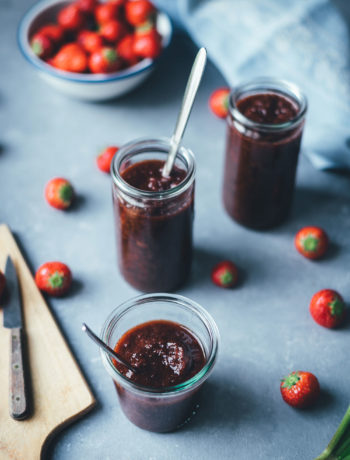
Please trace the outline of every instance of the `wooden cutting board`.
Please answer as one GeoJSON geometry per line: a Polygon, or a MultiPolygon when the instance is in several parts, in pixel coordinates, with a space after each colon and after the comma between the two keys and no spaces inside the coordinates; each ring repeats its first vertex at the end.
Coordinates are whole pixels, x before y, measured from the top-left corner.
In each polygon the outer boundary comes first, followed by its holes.
{"type": "Polygon", "coordinates": [[[0,269],[4,270],[7,255],[11,256],[17,271],[21,288],[22,298],[22,307],[24,318],[32,386],[33,412],[31,418],[23,421],[15,421],[10,417],[8,406],[9,362],[10,330],[3,327],[2,311],[0,311],[0,460],[37,460],[41,458],[46,443],[56,431],[84,414],[94,406],[95,399],[43,298],[37,287],[21,253],[10,231],[6,225],[0,225],[0,269]]]}

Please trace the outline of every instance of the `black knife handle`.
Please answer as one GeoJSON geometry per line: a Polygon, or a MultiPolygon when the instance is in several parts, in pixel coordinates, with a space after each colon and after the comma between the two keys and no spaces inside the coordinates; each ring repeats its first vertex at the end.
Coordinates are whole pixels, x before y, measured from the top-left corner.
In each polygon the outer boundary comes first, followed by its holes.
{"type": "Polygon", "coordinates": [[[28,410],[27,395],[25,377],[23,362],[23,336],[21,328],[13,328],[11,331],[10,364],[10,386],[9,399],[10,415],[17,420],[22,420],[26,418],[28,414],[28,410]]]}

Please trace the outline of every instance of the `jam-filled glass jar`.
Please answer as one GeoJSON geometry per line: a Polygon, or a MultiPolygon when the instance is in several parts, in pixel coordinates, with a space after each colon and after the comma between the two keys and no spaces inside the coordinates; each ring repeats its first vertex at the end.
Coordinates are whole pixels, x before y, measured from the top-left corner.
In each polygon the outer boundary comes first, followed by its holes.
{"type": "Polygon", "coordinates": [[[215,321],[205,309],[188,298],[179,295],[158,293],[139,296],[125,302],[114,310],[105,321],[100,337],[106,343],[120,354],[133,366],[139,370],[137,375],[117,363],[101,348],[101,355],[104,366],[112,378],[116,388],[122,410],[131,422],[143,429],[156,432],[170,432],[182,426],[196,410],[200,390],[213,370],[217,357],[219,342],[219,334],[215,321]],[[169,384],[169,374],[174,378],[174,383],[169,384]],[[166,329],[162,331],[158,323],[165,325],[166,329]],[[137,335],[136,339],[131,336],[136,331],[137,335]]]}
{"type": "Polygon", "coordinates": [[[192,232],[194,213],[194,193],[195,163],[192,151],[180,146],[170,178],[162,177],[162,171],[170,146],[170,139],[144,139],[133,141],[120,148],[113,161],[111,169],[113,181],[113,198],[119,267],[125,279],[134,287],[142,292],[173,291],[187,280],[190,270],[192,258],[192,232]]]}
{"type": "Polygon", "coordinates": [[[307,105],[306,99],[297,86],[286,81],[271,79],[257,79],[232,90],[229,99],[229,113],[227,119],[227,134],[223,192],[223,201],[227,212],[237,222],[247,227],[255,229],[265,229],[279,224],[288,216],[293,198],[296,170],[307,105]]]}

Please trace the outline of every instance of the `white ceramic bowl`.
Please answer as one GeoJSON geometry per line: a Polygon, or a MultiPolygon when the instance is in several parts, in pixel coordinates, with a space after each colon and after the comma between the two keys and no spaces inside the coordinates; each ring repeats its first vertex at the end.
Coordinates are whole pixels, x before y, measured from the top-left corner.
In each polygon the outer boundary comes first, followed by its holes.
{"type": "MultiPolygon", "coordinates": [[[[34,54],[30,46],[30,37],[43,25],[49,22],[55,22],[58,11],[68,4],[73,0],[42,0],[31,7],[21,20],[18,30],[18,43],[21,51],[25,58],[39,71],[39,75],[48,83],[58,90],[70,96],[85,100],[96,101],[106,100],[120,96],[130,91],[137,86],[150,74],[157,62],[158,58],[154,60],[150,59],[145,59],[133,66],[123,70],[107,74],[82,74],[63,71],[55,68],[39,58],[34,54]]],[[[156,27],[162,38],[162,55],[170,43],[172,36],[172,26],[169,18],[164,12],[158,12],[156,27]]]]}

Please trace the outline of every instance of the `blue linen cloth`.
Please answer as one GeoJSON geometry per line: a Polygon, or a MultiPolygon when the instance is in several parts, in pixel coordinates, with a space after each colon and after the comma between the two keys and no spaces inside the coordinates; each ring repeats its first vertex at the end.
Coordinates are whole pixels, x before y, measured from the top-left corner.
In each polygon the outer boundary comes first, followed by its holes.
{"type": "Polygon", "coordinates": [[[303,141],[303,151],[318,169],[350,169],[350,67],[348,31],[346,22],[334,5],[328,0],[154,0],[158,6],[169,13],[177,25],[185,28],[195,42],[200,46],[205,46],[211,59],[221,72],[231,87],[260,76],[270,76],[289,80],[297,84],[307,96],[309,105],[303,141]]]}

